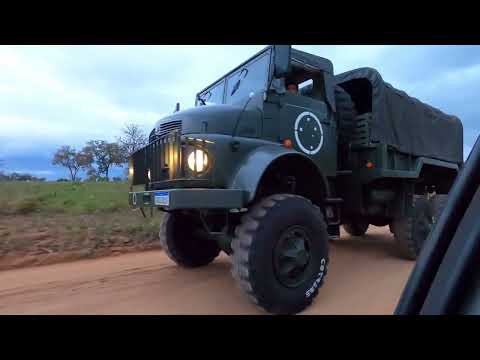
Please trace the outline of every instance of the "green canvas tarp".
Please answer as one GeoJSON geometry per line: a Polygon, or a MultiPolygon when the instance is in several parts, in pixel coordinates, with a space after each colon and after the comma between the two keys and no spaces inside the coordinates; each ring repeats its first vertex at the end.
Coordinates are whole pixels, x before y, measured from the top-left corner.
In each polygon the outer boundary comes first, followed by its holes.
{"type": "Polygon", "coordinates": [[[463,164],[463,127],[459,118],[444,113],[437,109],[409,96],[404,92],[396,89],[384,81],[379,73],[371,68],[362,68],[343,73],[335,76],[335,82],[349,93],[356,104],[359,114],[371,112],[373,121],[370,125],[370,138],[372,142],[386,143],[399,151],[416,156],[423,156],[456,163],[463,164]]]}

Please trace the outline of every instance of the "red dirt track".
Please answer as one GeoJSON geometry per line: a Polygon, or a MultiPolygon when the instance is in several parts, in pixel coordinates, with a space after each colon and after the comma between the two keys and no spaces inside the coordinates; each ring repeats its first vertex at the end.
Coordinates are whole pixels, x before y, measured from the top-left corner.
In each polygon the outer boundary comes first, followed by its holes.
{"type": "MultiPolygon", "coordinates": [[[[230,262],[227,256],[221,256],[213,264],[200,269],[190,270],[181,268],[173,264],[162,251],[149,251],[90,260],[4,271],[0,271],[0,314],[265,314],[252,304],[236,286],[230,274],[230,262]]],[[[391,235],[387,228],[376,228],[371,226],[367,235],[360,238],[351,237],[342,231],[342,238],[331,245],[330,266],[326,281],[314,303],[302,314],[392,314],[414,263],[398,258],[395,253],[391,235]]]]}

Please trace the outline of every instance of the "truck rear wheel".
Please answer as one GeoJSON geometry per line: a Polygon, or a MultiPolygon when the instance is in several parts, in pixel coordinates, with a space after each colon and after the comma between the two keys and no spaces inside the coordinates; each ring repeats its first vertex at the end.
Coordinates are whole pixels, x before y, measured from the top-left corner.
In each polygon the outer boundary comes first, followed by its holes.
{"type": "Polygon", "coordinates": [[[164,213],[160,230],[160,242],[163,249],[171,260],[181,266],[190,268],[203,266],[212,262],[220,254],[220,249],[215,241],[209,238],[207,233],[203,228],[199,218],[190,214],[186,214],[179,212],[164,213]]]}
{"type": "Polygon", "coordinates": [[[432,203],[426,196],[415,195],[412,200],[412,213],[408,216],[400,218],[394,219],[392,224],[390,226],[391,231],[393,232],[398,249],[402,257],[411,260],[415,260],[418,256],[422,248],[424,243],[430,232],[433,226],[434,218],[432,203]]]}
{"type": "Polygon", "coordinates": [[[433,196],[432,201],[434,216],[434,222],[435,224],[438,220],[445,207],[448,200],[448,195],[444,194],[437,194],[433,196]]]}
{"type": "Polygon", "coordinates": [[[365,234],[368,229],[369,225],[369,223],[364,219],[356,218],[358,219],[351,220],[347,223],[343,224],[344,230],[349,234],[353,236],[361,236],[365,234]]]}
{"type": "Polygon", "coordinates": [[[235,236],[232,242],[233,253],[232,258],[233,262],[232,273],[241,288],[253,302],[268,312],[275,314],[293,314],[301,311],[311,304],[323,282],[328,267],[328,231],[322,212],[308,200],[302,197],[288,194],[278,194],[267,197],[252,207],[250,211],[242,217],[241,222],[235,229],[235,236]]]}

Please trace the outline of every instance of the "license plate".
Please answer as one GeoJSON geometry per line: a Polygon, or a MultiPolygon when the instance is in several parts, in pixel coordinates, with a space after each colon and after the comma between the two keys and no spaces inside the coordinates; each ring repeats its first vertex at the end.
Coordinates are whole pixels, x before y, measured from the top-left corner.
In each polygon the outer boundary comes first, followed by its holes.
{"type": "Polygon", "coordinates": [[[155,205],[158,206],[169,206],[169,192],[155,192],[154,201],[155,205]]]}

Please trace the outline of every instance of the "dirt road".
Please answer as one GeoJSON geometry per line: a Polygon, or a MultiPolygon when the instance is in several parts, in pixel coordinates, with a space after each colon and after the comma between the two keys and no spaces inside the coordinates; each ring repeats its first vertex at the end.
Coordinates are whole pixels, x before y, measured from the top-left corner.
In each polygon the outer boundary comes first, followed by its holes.
{"type": "MultiPolygon", "coordinates": [[[[175,266],[160,250],[99,259],[5,271],[0,272],[0,314],[263,314],[237,288],[230,275],[230,263],[228,257],[222,256],[209,266],[201,269],[189,270],[175,266]]],[[[342,239],[331,245],[331,264],[326,281],[313,305],[303,314],[392,314],[414,263],[397,258],[393,251],[392,238],[387,228],[371,228],[364,238],[353,238],[342,232],[342,239]]]]}

